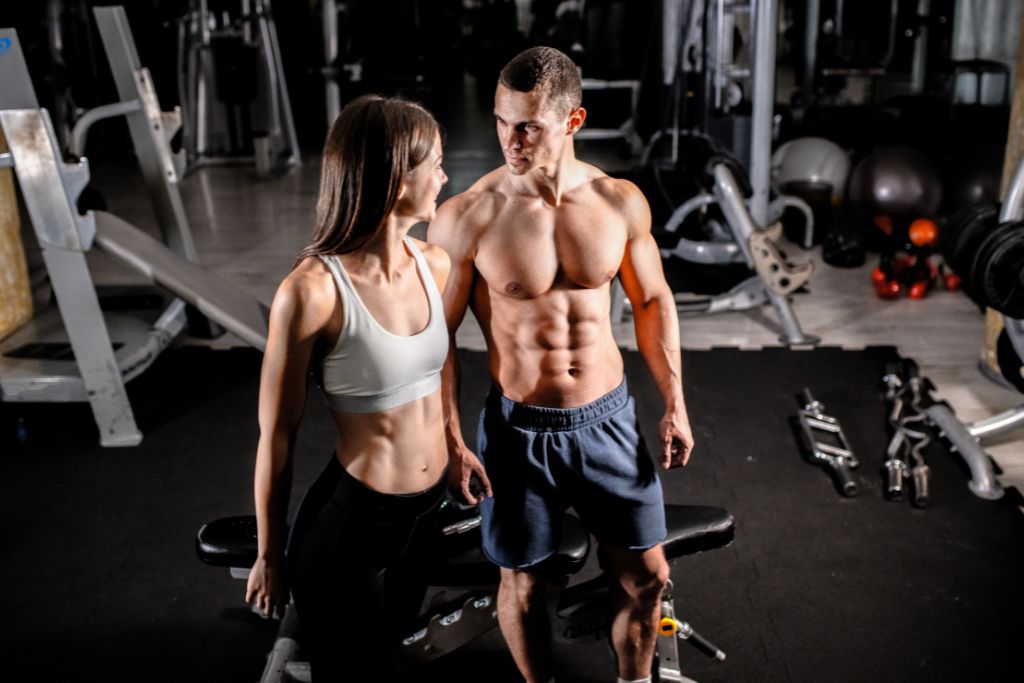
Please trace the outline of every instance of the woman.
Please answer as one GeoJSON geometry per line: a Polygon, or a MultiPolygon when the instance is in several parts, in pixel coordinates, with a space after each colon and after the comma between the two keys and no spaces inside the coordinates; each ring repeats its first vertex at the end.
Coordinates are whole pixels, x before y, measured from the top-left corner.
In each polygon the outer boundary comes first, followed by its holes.
{"type": "Polygon", "coordinates": [[[445,493],[447,457],[442,424],[440,373],[449,345],[440,296],[451,264],[443,250],[407,236],[412,225],[434,218],[437,196],[447,178],[441,166],[441,140],[435,119],[420,106],[402,99],[364,96],[347,105],[329,131],[325,145],[313,243],[303,249],[292,272],[282,281],[273,301],[259,397],[260,436],[254,480],[260,554],[249,575],[246,598],[266,615],[283,613],[291,589],[300,619],[304,653],[309,656],[314,681],[378,679],[394,659],[393,649],[416,617],[426,587],[422,572],[432,550],[433,516],[445,493]],[[328,465],[301,502],[288,543],[285,573],[286,516],[292,476],[292,455],[311,371],[315,372],[339,434],[328,465]]]}

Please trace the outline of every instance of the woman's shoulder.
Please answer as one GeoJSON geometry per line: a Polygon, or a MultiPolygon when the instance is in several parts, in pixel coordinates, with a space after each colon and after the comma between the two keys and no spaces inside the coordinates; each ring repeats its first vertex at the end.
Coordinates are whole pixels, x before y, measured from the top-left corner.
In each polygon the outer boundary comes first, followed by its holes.
{"type": "Polygon", "coordinates": [[[299,262],[281,282],[274,298],[274,308],[282,308],[293,315],[318,317],[323,314],[330,314],[337,302],[336,288],[331,272],[325,263],[319,257],[306,257],[299,262]]]}

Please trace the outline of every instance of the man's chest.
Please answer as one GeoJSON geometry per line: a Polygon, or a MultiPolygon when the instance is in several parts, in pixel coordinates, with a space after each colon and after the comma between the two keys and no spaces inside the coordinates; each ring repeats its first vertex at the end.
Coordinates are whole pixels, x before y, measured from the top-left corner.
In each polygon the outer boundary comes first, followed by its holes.
{"type": "Polygon", "coordinates": [[[516,298],[529,298],[538,296],[554,288],[597,288],[610,281],[618,271],[623,258],[627,237],[627,227],[621,215],[597,210],[584,211],[570,207],[545,211],[503,211],[483,234],[478,244],[475,262],[476,268],[491,289],[516,298]]]}

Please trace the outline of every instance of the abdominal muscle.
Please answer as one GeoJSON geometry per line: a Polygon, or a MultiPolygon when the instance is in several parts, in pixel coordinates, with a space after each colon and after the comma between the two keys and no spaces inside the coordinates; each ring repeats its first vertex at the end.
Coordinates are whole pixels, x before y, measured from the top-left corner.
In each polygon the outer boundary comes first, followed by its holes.
{"type": "Polygon", "coordinates": [[[335,455],[349,473],[368,487],[381,493],[406,494],[424,491],[438,482],[447,464],[447,452],[444,438],[440,389],[428,396],[383,412],[375,413],[347,413],[331,411],[339,432],[335,455]]]}
{"type": "Polygon", "coordinates": [[[623,360],[613,336],[608,313],[609,295],[606,286],[598,289],[555,289],[532,299],[516,299],[491,292],[481,322],[487,335],[491,376],[504,396],[517,402],[550,407],[577,407],[597,399],[618,387],[623,379],[623,360]]]}

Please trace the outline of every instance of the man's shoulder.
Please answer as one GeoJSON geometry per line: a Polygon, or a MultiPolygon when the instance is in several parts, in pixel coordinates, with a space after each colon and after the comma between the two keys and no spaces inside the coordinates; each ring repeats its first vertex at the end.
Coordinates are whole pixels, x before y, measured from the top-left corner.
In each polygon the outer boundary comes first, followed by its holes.
{"type": "Polygon", "coordinates": [[[612,177],[602,172],[598,176],[596,173],[589,184],[593,192],[616,207],[625,209],[637,202],[646,202],[643,194],[636,184],[627,179],[612,177]]]}
{"type": "Polygon", "coordinates": [[[590,190],[606,204],[606,209],[613,213],[622,217],[630,228],[630,235],[637,229],[649,229],[651,217],[649,205],[643,193],[636,184],[627,179],[612,177],[602,172],[593,176],[590,182],[590,190]]]}
{"type": "Polygon", "coordinates": [[[450,266],[450,258],[446,251],[439,246],[430,242],[411,237],[407,238],[417,247],[426,259],[429,267],[434,271],[444,270],[445,272],[450,266]]]}
{"type": "Polygon", "coordinates": [[[444,221],[464,225],[474,225],[489,222],[509,198],[503,190],[502,185],[504,170],[499,168],[480,178],[469,188],[445,201],[438,210],[438,216],[444,221]]]}

